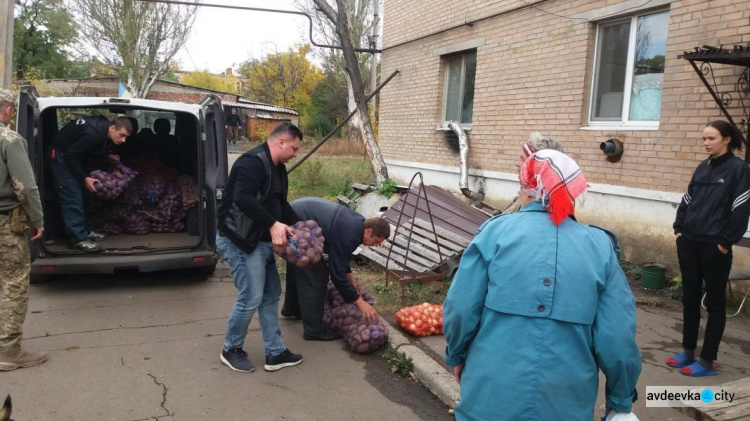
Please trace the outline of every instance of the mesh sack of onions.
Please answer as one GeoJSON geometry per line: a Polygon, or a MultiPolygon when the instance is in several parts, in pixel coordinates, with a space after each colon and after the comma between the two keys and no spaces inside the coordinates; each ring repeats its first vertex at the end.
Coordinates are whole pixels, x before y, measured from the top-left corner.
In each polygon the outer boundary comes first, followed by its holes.
{"type": "Polygon", "coordinates": [[[140,196],[143,202],[154,205],[160,200],[166,188],[166,179],[160,174],[153,173],[155,174],[147,174],[140,177],[139,182],[140,196]]]}
{"type": "Polygon", "coordinates": [[[292,226],[293,234],[287,234],[287,242],[286,246],[274,246],[275,253],[287,261],[299,267],[303,268],[319,262],[323,255],[324,243],[325,239],[322,230],[318,225],[316,221],[310,220],[298,222],[292,226]]]}
{"type": "Polygon", "coordinates": [[[187,175],[182,175],[177,178],[177,183],[180,188],[182,193],[183,209],[187,211],[198,204],[199,200],[199,191],[198,186],[194,179],[187,175]]]}
{"type": "Polygon", "coordinates": [[[117,199],[117,203],[121,205],[129,208],[134,209],[141,206],[142,202],[139,183],[137,179],[134,180],[128,185],[117,199]]]}
{"type": "Polygon", "coordinates": [[[182,191],[178,184],[173,182],[168,182],[164,193],[158,203],[158,210],[162,220],[167,221],[179,221],[184,219],[186,214],[183,206],[182,191]]]}
{"type": "Polygon", "coordinates": [[[138,213],[134,212],[132,213],[126,213],[124,220],[121,222],[120,227],[123,233],[127,234],[142,235],[148,234],[150,231],[150,227],[149,223],[147,219],[138,213]]]}
{"type": "MultiPolygon", "coordinates": [[[[351,351],[364,354],[373,352],[380,348],[388,341],[388,329],[379,317],[375,323],[366,323],[357,305],[353,303],[346,303],[340,295],[333,284],[329,280],[326,300],[324,304],[324,322],[328,328],[339,332],[343,337],[351,351]]],[[[373,297],[362,288],[362,298],[366,301],[374,303],[373,297]]]]}
{"type": "Polygon", "coordinates": [[[94,184],[96,191],[93,192],[94,196],[102,200],[115,200],[135,178],[137,173],[121,163],[117,163],[109,170],[105,171],[99,170],[95,170],[90,173],[90,177],[100,181],[94,184]]]}
{"type": "Polygon", "coordinates": [[[154,222],[149,222],[150,231],[156,233],[174,233],[181,232],[185,231],[185,223],[178,221],[171,221],[166,223],[154,222]]]}

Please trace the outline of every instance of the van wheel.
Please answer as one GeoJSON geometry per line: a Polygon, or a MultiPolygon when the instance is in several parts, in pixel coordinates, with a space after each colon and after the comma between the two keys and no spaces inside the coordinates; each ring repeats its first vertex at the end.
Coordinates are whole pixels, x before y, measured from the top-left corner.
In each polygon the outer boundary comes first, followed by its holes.
{"type": "Polygon", "coordinates": [[[206,280],[211,277],[214,273],[216,268],[216,264],[212,264],[214,265],[204,266],[196,269],[194,273],[201,279],[206,280]]]}

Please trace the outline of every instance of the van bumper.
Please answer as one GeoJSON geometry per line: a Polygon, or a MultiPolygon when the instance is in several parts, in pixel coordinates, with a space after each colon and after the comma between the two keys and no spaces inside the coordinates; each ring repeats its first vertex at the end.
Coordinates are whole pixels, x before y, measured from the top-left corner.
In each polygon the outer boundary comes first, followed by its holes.
{"type": "Polygon", "coordinates": [[[135,270],[142,272],[151,272],[165,270],[197,268],[215,265],[218,261],[218,254],[211,251],[197,251],[193,252],[187,252],[140,255],[109,255],[105,253],[79,255],[73,256],[58,256],[38,258],[31,263],[31,275],[80,274],[112,274],[118,271],[135,270]]]}

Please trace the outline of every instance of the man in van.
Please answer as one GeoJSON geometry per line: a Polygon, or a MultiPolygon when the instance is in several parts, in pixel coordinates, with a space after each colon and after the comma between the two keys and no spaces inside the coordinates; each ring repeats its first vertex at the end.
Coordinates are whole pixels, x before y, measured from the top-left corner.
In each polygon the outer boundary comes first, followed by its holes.
{"type": "Polygon", "coordinates": [[[228,322],[225,340],[220,360],[232,370],[240,372],[253,372],[254,367],[243,347],[252,316],[257,311],[261,327],[265,353],[265,371],[274,371],[302,363],[302,355],[293,353],[284,346],[278,322],[278,303],[281,292],[281,285],[274,258],[273,245],[286,245],[286,234],[293,232],[288,225],[298,219],[287,200],[288,184],[287,172],[284,164],[296,156],[303,134],[297,127],[286,121],[275,128],[264,143],[243,154],[235,163],[230,173],[224,196],[218,211],[218,233],[216,241],[217,250],[230,267],[238,292],[238,296],[228,322]]]}
{"type": "Polygon", "coordinates": [[[119,161],[119,156],[113,153],[115,146],[124,144],[133,129],[130,120],[126,117],[117,117],[111,122],[103,116],[88,116],[71,121],[58,132],[53,141],[49,153],[52,171],[58,193],[59,203],[66,232],[73,248],[86,252],[98,252],[102,247],[96,242],[104,238],[103,234],[87,230],[84,206],[84,189],[90,192],[96,191],[98,180],[90,177],[88,170],[102,167],[105,159],[113,164],[119,161]]]}
{"type": "Polygon", "coordinates": [[[3,295],[0,304],[0,371],[5,371],[42,364],[48,359],[45,352],[29,352],[21,348],[22,326],[27,313],[29,280],[31,260],[26,232],[30,225],[33,231],[32,242],[41,239],[44,230],[42,207],[39,193],[28,154],[28,147],[25,139],[7,127],[13,117],[15,97],[11,91],[0,88],[0,256],[0,289],[3,295]]]}

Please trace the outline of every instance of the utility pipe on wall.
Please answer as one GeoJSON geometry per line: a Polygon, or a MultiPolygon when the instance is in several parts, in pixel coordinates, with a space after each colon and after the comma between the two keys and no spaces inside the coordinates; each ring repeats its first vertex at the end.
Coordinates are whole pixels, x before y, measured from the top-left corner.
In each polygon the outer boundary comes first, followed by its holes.
{"type": "Polygon", "coordinates": [[[464,130],[460,126],[460,125],[454,122],[450,122],[448,125],[451,130],[457,135],[459,143],[460,163],[459,187],[463,195],[474,201],[481,201],[484,197],[484,193],[480,191],[478,192],[472,192],[469,187],[468,178],[468,153],[469,151],[468,138],[464,130]]]}

